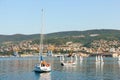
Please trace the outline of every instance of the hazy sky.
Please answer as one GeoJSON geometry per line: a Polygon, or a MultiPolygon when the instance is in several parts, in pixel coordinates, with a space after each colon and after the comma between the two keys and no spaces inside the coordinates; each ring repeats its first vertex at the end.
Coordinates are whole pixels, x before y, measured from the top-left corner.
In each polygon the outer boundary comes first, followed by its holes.
{"type": "Polygon", "coordinates": [[[40,33],[41,25],[41,10],[43,7],[45,14],[45,24],[46,24],[44,33],[50,33],[62,31],[71,31],[76,30],[80,31],[94,29],[119,29],[120,31],[120,0],[0,0],[0,34],[16,34],[20,33],[25,34],[31,34],[40,33]]]}

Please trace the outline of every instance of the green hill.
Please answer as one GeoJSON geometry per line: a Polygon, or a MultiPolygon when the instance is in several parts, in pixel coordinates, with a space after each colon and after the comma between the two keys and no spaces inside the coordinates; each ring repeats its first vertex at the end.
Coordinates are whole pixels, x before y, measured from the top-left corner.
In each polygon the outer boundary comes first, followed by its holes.
{"type": "MultiPolygon", "coordinates": [[[[84,45],[88,44],[94,40],[98,40],[102,39],[107,40],[120,40],[120,30],[105,29],[101,29],[97,30],[98,29],[94,30],[80,31],[69,31],[59,32],[47,34],[45,34],[45,39],[46,43],[56,44],[57,45],[66,43],[68,41],[76,42],[80,42],[84,44],[84,45]]],[[[26,35],[20,34],[17,34],[13,35],[0,35],[0,43],[8,41],[16,41],[29,40],[33,40],[33,42],[38,42],[40,36],[38,35],[40,34],[26,35]]]]}
{"type": "Polygon", "coordinates": [[[47,34],[49,41],[50,43],[50,41],[54,43],[58,43],[58,42],[55,41],[59,41],[59,44],[62,43],[60,44],[64,43],[63,44],[68,41],[76,42],[80,42],[86,45],[87,44],[95,40],[99,40],[102,39],[110,41],[111,40],[120,40],[120,30],[114,30],[108,29],[110,30],[106,29],[103,29],[99,30],[94,30],[80,31],[71,31],[61,32],[55,33],[47,34]]]}
{"type": "Polygon", "coordinates": [[[38,39],[39,35],[38,34],[28,35],[18,34],[14,34],[16,35],[0,35],[0,44],[1,42],[12,41],[16,41],[29,40],[38,39]]]}

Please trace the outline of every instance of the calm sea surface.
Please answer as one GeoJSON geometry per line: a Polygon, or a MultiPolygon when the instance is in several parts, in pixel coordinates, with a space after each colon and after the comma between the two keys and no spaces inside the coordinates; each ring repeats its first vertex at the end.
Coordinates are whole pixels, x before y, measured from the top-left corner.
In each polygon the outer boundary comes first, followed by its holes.
{"type": "Polygon", "coordinates": [[[78,64],[76,66],[70,67],[64,67],[60,65],[60,63],[59,58],[54,57],[50,57],[46,58],[48,62],[50,62],[52,65],[52,71],[48,73],[35,73],[33,70],[35,64],[38,63],[38,59],[37,57],[33,57],[21,58],[12,57],[10,58],[0,58],[0,80],[120,80],[120,62],[119,62],[114,58],[104,58],[104,64],[101,64],[95,63],[95,57],[84,58],[84,59],[81,63],[78,58],[78,64]]]}

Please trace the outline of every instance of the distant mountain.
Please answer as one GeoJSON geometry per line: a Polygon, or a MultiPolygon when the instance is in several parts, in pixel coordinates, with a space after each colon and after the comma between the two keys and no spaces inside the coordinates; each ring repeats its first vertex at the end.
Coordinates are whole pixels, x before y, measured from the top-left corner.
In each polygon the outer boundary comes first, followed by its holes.
{"type": "Polygon", "coordinates": [[[94,30],[79,31],[68,31],[55,33],[47,34],[48,38],[53,38],[48,40],[50,44],[52,41],[52,43],[59,44],[63,44],[67,42],[68,41],[76,42],[80,42],[84,44],[85,45],[90,43],[95,40],[99,40],[102,39],[110,41],[111,40],[120,40],[120,30],[106,29],[96,29],[94,30]],[[60,43],[57,43],[58,42],[60,43]]]}
{"type": "Polygon", "coordinates": [[[73,36],[77,36],[81,35],[90,36],[92,34],[99,34],[103,36],[104,35],[108,36],[106,35],[111,36],[115,35],[115,36],[119,34],[120,34],[120,30],[104,29],[94,29],[96,30],[92,30],[80,31],[70,31],[60,32],[48,34],[48,36],[53,37],[60,37],[73,36]]]}
{"type": "Polygon", "coordinates": [[[16,41],[29,40],[38,39],[39,38],[39,34],[27,35],[20,34],[16,34],[14,35],[0,35],[0,42],[11,41],[16,41]]]}
{"type": "MultiPolygon", "coordinates": [[[[63,44],[68,41],[79,42],[86,44],[94,40],[104,39],[107,40],[120,40],[120,30],[104,29],[98,29],[94,30],[80,31],[69,31],[59,32],[47,34],[45,34],[46,39],[45,37],[47,43],[59,44],[63,44]]],[[[20,34],[16,34],[14,35],[0,35],[0,42],[11,41],[15,41],[30,40],[38,40],[40,36],[39,34],[27,35],[20,34]]]]}

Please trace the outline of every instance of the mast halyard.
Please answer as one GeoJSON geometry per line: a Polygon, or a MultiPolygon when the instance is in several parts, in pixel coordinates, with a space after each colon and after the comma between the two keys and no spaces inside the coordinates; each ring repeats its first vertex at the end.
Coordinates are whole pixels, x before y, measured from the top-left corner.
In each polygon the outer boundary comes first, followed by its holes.
{"type": "Polygon", "coordinates": [[[44,13],[43,9],[41,10],[42,12],[41,25],[41,29],[40,40],[40,44],[39,53],[40,57],[39,59],[41,62],[43,50],[43,38],[44,40],[43,36],[44,34],[43,33],[44,21],[44,13]]]}

